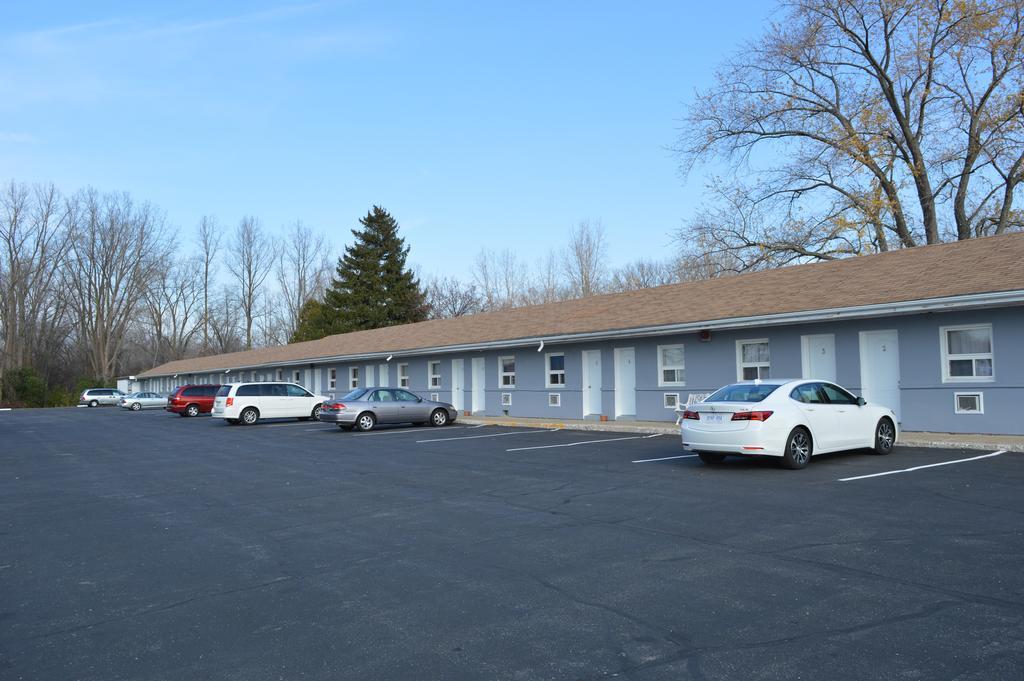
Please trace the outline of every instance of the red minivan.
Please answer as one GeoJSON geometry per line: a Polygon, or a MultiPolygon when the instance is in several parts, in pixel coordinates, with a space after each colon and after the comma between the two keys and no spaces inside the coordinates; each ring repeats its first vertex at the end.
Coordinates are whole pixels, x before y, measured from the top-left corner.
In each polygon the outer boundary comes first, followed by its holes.
{"type": "Polygon", "coordinates": [[[212,412],[215,396],[221,385],[215,385],[203,384],[201,385],[187,385],[176,388],[168,398],[166,410],[184,416],[196,416],[202,413],[208,413],[212,412]]]}

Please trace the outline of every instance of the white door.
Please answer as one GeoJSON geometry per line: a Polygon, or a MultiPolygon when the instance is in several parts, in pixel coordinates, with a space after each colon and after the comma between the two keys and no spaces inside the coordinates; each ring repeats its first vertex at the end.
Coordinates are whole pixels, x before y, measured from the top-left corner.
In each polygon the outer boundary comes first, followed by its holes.
{"type": "Polygon", "coordinates": [[[601,350],[589,350],[582,353],[583,371],[583,388],[584,392],[583,407],[583,417],[602,414],[602,387],[601,364],[601,350]]]}
{"type": "Polygon", "coordinates": [[[615,417],[628,416],[636,416],[636,396],[635,391],[636,383],[635,350],[631,347],[626,348],[618,348],[614,349],[615,373],[615,417]]]}
{"type": "Polygon", "coordinates": [[[802,367],[803,378],[823,381],[836,382],[835,338],[834,334],[824,334],[820,335],[802,335],[803,369],[802,367]]]}
{"type": "Polygon", "coordinates": [[[901,418],[900,401],[900,369],[898,339],[898,332],[894,330],[860,332],[861,379],[863,395],[867,402],[891,408],[896,414],[898,422],[901,418]]]}
{"type": "Polygon", "coordinates": [[[368,365],[364,367],[364,385],[361,387],[376,387],[374,380],[374,369],[373,365],[368,365]]]}
{"type": "Polygon", "coordinates": [[[378,367],[378,385],[381,387],[389,387],[389,364],[379,364],[378,367]]]}
{"type": "Polygon", "coordinates": [[[485,409],[485,392],[484,388],[485,374],[485,369],[484,358],[480,357],[472,358],[472,363],[471,367],[472,373],[472,410],[474,413],[483,412],[485,409]]]}
{"type": "Polygon", "coordinates": [[[456,410],[460,412],[464,410],[464,359],[454,359],[452,362],[452,403],[456,410]]]}

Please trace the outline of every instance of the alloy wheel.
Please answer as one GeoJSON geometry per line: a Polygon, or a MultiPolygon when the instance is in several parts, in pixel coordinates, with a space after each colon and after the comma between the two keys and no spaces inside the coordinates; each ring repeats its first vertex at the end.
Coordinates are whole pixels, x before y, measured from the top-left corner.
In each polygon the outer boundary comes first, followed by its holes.
{"type": "Polygon", "coordinates": [[[810,446],[808,436],[802,431],[794,434],[791,440],[790,446],[790,450],[792,458],[795,462],[802,465],[807,462],[809,458],[810,446]]]}

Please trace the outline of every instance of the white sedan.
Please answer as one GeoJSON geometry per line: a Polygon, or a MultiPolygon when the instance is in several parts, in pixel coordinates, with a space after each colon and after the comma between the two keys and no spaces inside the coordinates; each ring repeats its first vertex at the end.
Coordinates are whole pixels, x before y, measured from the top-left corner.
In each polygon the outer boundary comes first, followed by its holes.
{"type": "Polygon", "coordinates": [[[896,442],[898,432],[896,414],[887,406],[870,404],[834,383],[811,380],[766,379],[728,385],[718,390],[703,401],[679,410],[683,448],[698,454],[706,464],[721,463],[727,455],[766,456],[781,457],[784,466],[793,469],[803,468],[808,464],[812,455],[836,451],[868,448],[879,454],[890,454],[896,442]]]}

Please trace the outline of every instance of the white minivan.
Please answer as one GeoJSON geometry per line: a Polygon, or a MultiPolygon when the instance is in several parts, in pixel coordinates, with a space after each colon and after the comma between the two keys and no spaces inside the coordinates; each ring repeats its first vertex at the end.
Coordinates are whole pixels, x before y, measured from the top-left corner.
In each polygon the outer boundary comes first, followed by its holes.
{"type": "Polygon", "coordinates": [[[295,383],[265,382],[257,383],[234,383],[221,386],[216,395],[212,412],[213,417],[226,419],[229,424],[253,425],[261,419],[284,418],[312,419],[316,420],[319,416],[322,404],[326,397],[313,394],[295,383]]]}

